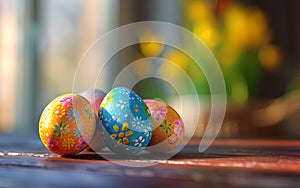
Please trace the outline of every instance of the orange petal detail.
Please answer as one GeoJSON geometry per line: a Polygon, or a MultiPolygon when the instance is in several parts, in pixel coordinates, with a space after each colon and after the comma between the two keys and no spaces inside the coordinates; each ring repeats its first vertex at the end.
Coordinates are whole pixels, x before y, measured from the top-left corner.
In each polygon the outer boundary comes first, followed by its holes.
{"type": "Polygon", "coordinates": [[[128,131],[128,133],[127,131],[125,135],[128,136],[132,136],[134,134],[133,131],[128,131]]]}
{"type": "Polygon", "coordinates": [[[114,125],[113,128],[116,132],[117,132],[121,131],[119,130],[119,126],[118,125],[114,125]]]}
{"type": "Polygon", "coordinates": [[[112,134],[111,137],[111,138],[115,140],[117,137],[117,135],[116,134],[112,134]]]}
{"type": "Polygon", "coordinates": [[[122,131],[126,131],[127,130],[129,126],[127,122],[125,122],[124,124],[123,122],[122,131]]]}
{"type": "Polygon", "coordinates": [[[124,139],[123,137],[123,143],[127,145],[129,144],[129,140],[125,137],[124,139]]]}

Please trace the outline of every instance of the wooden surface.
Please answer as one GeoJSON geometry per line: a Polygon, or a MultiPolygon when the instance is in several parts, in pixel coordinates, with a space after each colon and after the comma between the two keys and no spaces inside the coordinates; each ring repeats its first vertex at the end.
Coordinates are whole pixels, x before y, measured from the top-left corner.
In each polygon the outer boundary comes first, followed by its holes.
{"type": "Polygon", "coordinates": [[[238,187],[242,186],[251,187],[300,187],[300,141],[260,140],[216,140],[212,146],[204,153],[198,153],[198,148],[199,140],[192,140],[182,151],[172,158],[168,160],[158,161],[158,165],[146,167],[125,167],[110,162],[91,152],[85,152],[74,157],[70,157],[66,158],[55,155],[45,150],[37,136],[7,135],[0,135],[0,187],[94,187],[180,187],[238,187]]]}

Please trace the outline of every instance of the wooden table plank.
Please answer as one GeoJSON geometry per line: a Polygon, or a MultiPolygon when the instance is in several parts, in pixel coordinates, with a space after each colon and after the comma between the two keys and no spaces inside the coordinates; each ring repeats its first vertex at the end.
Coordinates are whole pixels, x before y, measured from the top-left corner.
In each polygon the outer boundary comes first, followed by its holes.
{"type": "Polygon", "coordinates": [[[94,153],[90,152],[85,152],[76,156],[71,158],[67,158],[52,154],[45,150],[36,136],[9,135],[0,135],[0,187],[32,187],[36,186],[51,187],[55,186],[64,187],[81,187],[85,186],[96,187],[102,186],[109,187],[131,186],[150,187],[158,186],[189,187],[197,187],[201,186],[210,187],[235,187],[239,186],[256,187],[300,187],[300,141],[264,140],[216,140],[208,150],[203,153],[198,153],[198,148],[199,140],[193,139],[180,153],[168,160],[157,161],[158,165],[140,168],[128,167],[117,165],[106,160],[94,153]]]}

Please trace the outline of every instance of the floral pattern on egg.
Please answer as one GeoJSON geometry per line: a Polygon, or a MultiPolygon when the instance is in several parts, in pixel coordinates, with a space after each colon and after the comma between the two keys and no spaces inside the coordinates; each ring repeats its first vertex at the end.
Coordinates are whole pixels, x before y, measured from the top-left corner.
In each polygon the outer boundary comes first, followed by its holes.
{"type": "Polygon", "coordinates": [[[93,109],[90,103],[84,98],[78,95],[71,94],[67,94],[58,97],[49,103],[44,110],[41,115],[39,125],[39,132],[40,138],[45,147],[54,153],[61,155],[72,155],[76,154],[86,148],[89,142],[90,138],[92,138],[95,132],[96,120],[93,109]]]}
{"type": "Polygon", "coordinates": [[[151,151],[158,152],[166,152],[174,149],[178,147],[182,143],[184,136],[184,125],[182,120],[178,113],[170,106],[160,101],[147,99],[144,101],[148,107],[151,113],[153,125],[152,137],[148,145],[147,149],[151,151]]]}
{"type": "Polygon", "coordinates": [[[101,104],[99,112],[99,117],[106,133],[105,141],[108,147],[113,151],[119,154],[132,154],[137,153],[142,150],[146,147],[150,140],[152,135],[152,121],[151,117],[150,112],[147,106],[139,96],[133,92],[126,88],[122,87],[118,87],[111,90],[106,96],[101,104]]]}
{"type": "MultiPolygon", "coordinates": [[[[96,116],[97,117],[97,115],[101,104],[103,100],[106,95],[106,93],[99,89],[95,88],[91,88],[91,89],[86,90],[79,94],[82,96],[86,98],[91,104],[94,108],[94,111],[96,116]]],[[[102,126],[100,120],[99,122],[99,118],[97,118],[96,119],[96,124],[97,122],[95,133],[89,145],[86,149],[89,151],[99,151],[105,147],[104,141],[102,137],[102,126]]],[[[94,114],[91,113],[91,111],[85,111],[91,115],[89,116],[93,116],[94,114]]]]}

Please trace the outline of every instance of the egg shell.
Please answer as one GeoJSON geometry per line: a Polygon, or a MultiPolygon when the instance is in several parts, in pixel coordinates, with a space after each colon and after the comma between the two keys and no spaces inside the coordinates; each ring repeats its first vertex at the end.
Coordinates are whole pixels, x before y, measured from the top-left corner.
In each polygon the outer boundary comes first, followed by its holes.
{"type": "MultiPolygon", "coordinates": [[[[95,115],[96,115],[97,117],[100,106],[100,105],[106,95],[106,93],[99,89],[95,88],[90,88],[92,89],[85,90],[84,92],[80,93],[80,95],[86,98],[91,104],[94,108],[95,115]]],[[[100,128],[102,127],[101,122],[98,117],[97,119],[96,117],[96,131],[89,145],[86,149],[86,150],[91,151],[99,151],[105,147],[105,144],[103,139],[101,133],[102,130],[100,128]]]]}
{"type": "Polygon", "coordinates": [[[150,111],[152,117],[153,127],[152,137],[148,145],[147,150],[155,152],[166,152],[174,149],[178,147],[182,143],[184,136],[184,125],[182,120],[178,113],[170,106],[161,101],[155,100],[146,99],[144,101],[148,107],[150,111]]]}
{"type": "Polygon", "coordinates": [[[137,153],[141,151],[146,147],[150,140],[152,135],[152,121],[150,113],[148,108],[141,98],[135,93],[127,88],[123,87],[118,87],[111,90],[106,96],[100,106],[99,117],[102,122],[105,132],[105,142],[108,147],[114,152],[118,154],[133,154],[137,153]]]}
{"type": "Polygon", "coordinates": [[[42,142],[46,148],[54,153],[61,155],[73,155],[78,153],[87,147],[89,141],[93,136],[95,132],[96,122],[95,113],[93,108],[87,99],[81,96],[73,94],[66,94],[56,98],[48,104],[42,113],[40,118],[39,127],[39,132],[40,138],[42,142]]]}
{"type": "Polygon", "coordinates": [[[86,90],[79,94],[88,100],[94,108],[95,113],[98,113],[100,106],[101,103],[106,95],[106,93],[99,89],[95,88],[91,88],[91,89],[86,90]]]}

